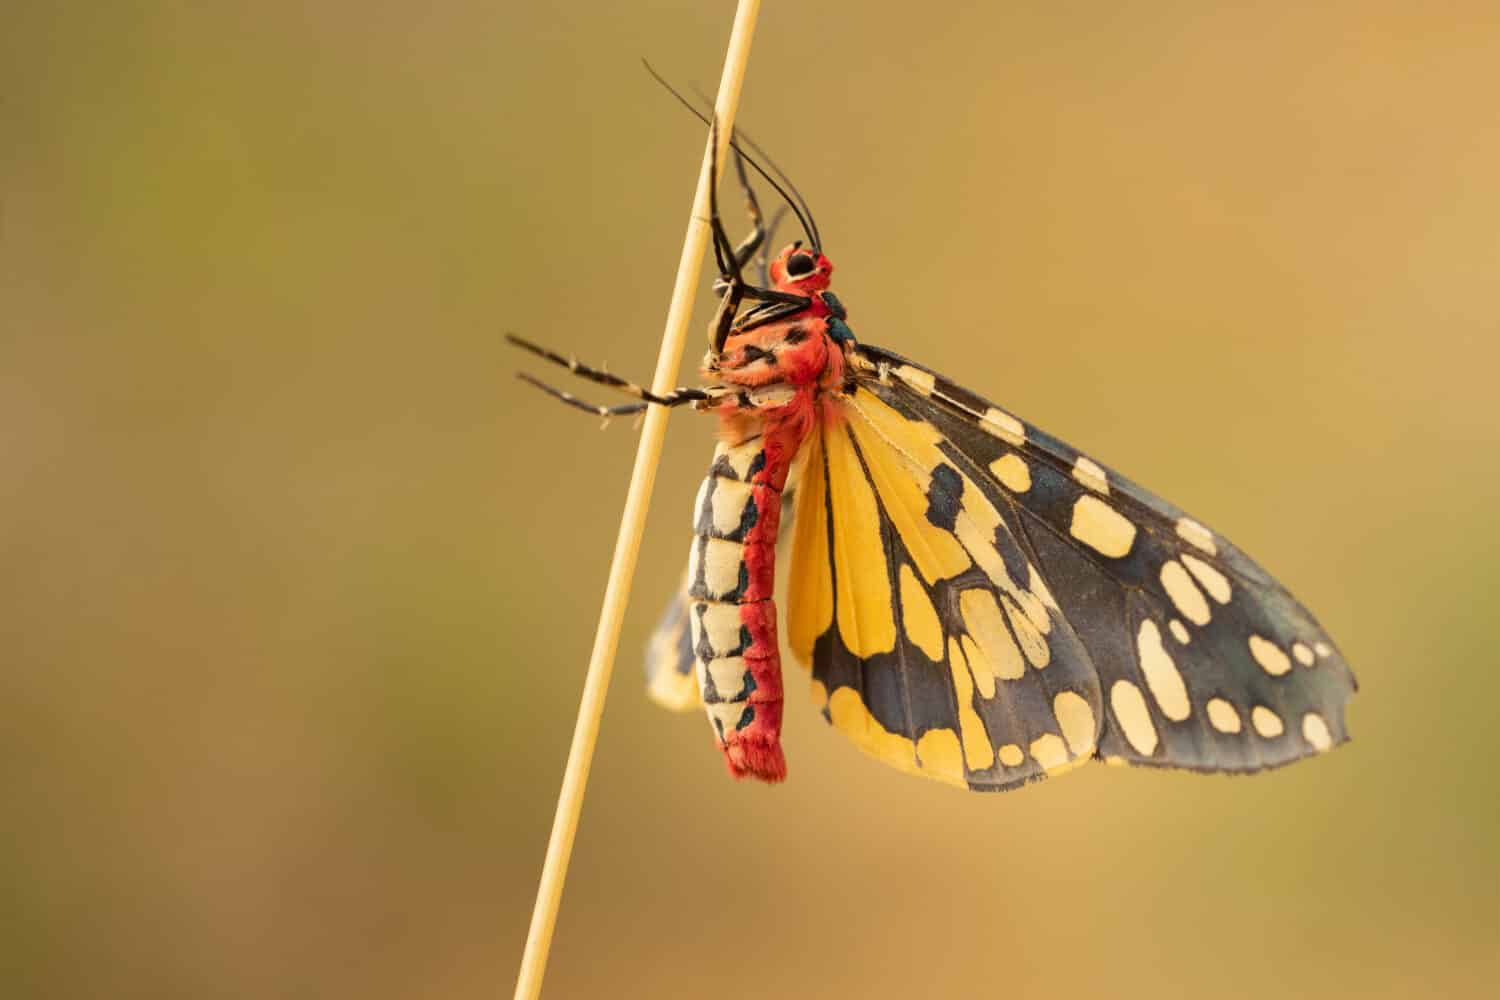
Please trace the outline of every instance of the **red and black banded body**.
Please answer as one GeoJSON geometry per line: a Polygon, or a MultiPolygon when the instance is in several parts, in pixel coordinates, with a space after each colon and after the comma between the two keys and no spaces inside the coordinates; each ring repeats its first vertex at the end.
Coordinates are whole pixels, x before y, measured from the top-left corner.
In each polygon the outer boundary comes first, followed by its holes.
{"type": "Polygon", "coordinates": [[[694,507],[695,525],[688,572],[688,627],[700,695],[731,773],[772,782],[785,778],[785,761],[780,742],[783,689],[774,597],[776,549],[783,494],[792,464],[809,434],[820,422],[837,417],[827,399],[843,385],[844,361],[838,338],[844,311],[827,290],[832,267],[825,257],[788,247],[770,267],[774,291],[808,298],[810,305],[769,322],[754,324],[752,310],[745,327],[732,327],[721,351],[709,357],[703,374],[741,390],[718,403],[721,440],[694,507]],[[786,273],[794,255],[796,276],[786,273]]]}

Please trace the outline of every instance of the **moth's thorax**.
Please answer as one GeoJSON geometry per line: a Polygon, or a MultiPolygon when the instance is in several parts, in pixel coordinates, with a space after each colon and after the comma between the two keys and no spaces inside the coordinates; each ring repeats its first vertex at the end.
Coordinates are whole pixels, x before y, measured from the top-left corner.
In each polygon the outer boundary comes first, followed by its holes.
{"type": "Polygon", "coordinates": [[[777,321],[730,332],[719,355],[710,358],[704,372],[731,384],[753,387],[779,383],[799,388],[823,389],[841,384],[843,376],[843,351],[830,335],[829,319],[833,314],[822,293],[829,287],[832,264],[821,254],[814,255],[794,244],[780,252],[769,267],[774,290],[807,298],[808,308],[777,321]],[[798,257],[797,274],[788,274],[788,260],[798,257]]]}
{"type": "Polygon", "coordinates": [[[750,387],[779,383],[798,387],[819,385],[826,371],[836,358],[841,370],[842,357],[828,338],[826,322],[808,310],[790,319],[754,327],[741,333],[731,333],[722,351],[710,367],[709,373],[727,383],[750,387]]]}

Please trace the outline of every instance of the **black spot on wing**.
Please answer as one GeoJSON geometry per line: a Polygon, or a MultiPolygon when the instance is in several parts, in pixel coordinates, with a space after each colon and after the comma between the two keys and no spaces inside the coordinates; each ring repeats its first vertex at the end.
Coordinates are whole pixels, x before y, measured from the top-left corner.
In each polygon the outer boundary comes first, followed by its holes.
{"type": "Polygon", "coordinates": [[[867,659],[861,664],[864,681],[863,695],[866,706],[874,717],[886,730],[910,736],[912,728],[909,724],[907,705],[904,664],[891,654],[881,654],[867,659]]]}
{"type": "Polygon", "coordinates": [[[927,496],[929,506],[926,512],[927,520],[935,526],[951,532],[956,526],[962,492],[962,478],[955,468],[947,465],[940,465],[932,472],[932,480],[927,496]]]}

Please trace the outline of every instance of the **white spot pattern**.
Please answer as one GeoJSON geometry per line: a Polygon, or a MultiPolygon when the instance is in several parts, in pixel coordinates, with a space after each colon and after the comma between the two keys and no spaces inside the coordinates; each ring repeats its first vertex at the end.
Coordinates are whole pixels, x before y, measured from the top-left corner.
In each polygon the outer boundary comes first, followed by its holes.
{"type": "Polygon", "coordinates": [[[1157,747],[1159,738],[1144,697],[1138,687],[1127,680],[1117,680],[1111,688],[1110,697],[1111,706],[1127,741],[1135,751],[1143,756],[1151,756],[1157,747]]]}
{"type": "Polygon", "coordinates": [[[1173,721],[1184,721],[1191,714],[1191,706],[1184,681],[1175,663],[1163,646],[1161,633],[1154,620],[1142,620],[1137,637],[1137,647],[1141,668],[1152,696],[1164,714],[1173,721]]]}
{"type": "Polygon", "coordinates": [[[1209,623],[1211,615],[1207,601],[1181,563],[1175,560],[1169,560],[1163,565],[1160,575],[1162,585],[1173,604],[1182,615],[1194,624],[1201,626],[1209,623]]]}
{"type": "Polygon", "coordinates": [[[1291,662],[1288,656],[1279,646],[1259,635],[1250,635],[1248,642],[1250,652],[1258,664],[1271,676],[1282,676],[1291,669],[1291,662]]]}

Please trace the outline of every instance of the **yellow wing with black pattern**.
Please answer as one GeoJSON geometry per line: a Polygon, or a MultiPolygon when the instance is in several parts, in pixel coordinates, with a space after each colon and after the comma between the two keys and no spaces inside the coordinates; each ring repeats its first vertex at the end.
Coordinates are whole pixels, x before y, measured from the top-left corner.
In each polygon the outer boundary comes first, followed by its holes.
{"type": "Polygon", "coordinates": [[[805,445],[788,599],[788,639],[795,657],[812,667],[814,689],[830,721],[864,751],[900,769],[977,790],[1002,790],[1066,769],[1090,757],[1204,771],[1250,771],[1286,763],[1345,741],[1344,706],[1356,687],[1351,672],[1310,614],[1246,556],[1194,520],[1094,461],[925,369],[876,348],[860,347],[864,366],[844,400],[845,421],[823,429],[805,445]]]}

